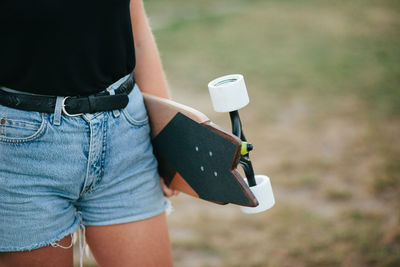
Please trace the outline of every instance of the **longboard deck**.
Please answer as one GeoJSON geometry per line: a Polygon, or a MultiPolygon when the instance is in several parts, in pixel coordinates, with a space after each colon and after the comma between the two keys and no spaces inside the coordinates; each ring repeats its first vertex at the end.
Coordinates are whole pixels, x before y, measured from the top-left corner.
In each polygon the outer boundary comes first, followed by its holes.
{"type": "Polygon", "coordinates": [[[167,99],[161,98],[143,93],[144,99],[151,125],[151,136],[155,154],[159,163],[159,172],[169,187],[195,197],[221,204],[232,203],[245,206],[257,206],[258,202],[237,169],[240,157],[241,140],[232,134],[221,129],[210,121],[203,113],[192,108],[167,99]]]}

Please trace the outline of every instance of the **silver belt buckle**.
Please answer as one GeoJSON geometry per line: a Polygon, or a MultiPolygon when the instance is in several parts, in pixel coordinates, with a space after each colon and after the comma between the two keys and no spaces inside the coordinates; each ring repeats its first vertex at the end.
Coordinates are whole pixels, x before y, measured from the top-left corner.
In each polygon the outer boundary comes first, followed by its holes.
{"type": "Polygon", "coordinates": [[[66,98],[65,96],[62,102],[62,112],[66,115],[70,117],[74,117],[78,116],[83,115],[83,113],[73,114],[68,113],[65,108],[65,102],[69,97],[70,99],[70,96],[66,96],[66,98]]]}

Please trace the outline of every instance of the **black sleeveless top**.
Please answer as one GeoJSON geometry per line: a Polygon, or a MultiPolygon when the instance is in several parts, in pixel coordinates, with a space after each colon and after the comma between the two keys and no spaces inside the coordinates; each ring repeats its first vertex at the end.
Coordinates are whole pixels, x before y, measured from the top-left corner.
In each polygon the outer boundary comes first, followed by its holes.
{"type": "Polygon", "coordinates": [[[40,94],[65,96],[86,95],[104,90],[109,85],[132,71],[135,65],[135,54],[129,7],[129,0],[0,0],[0,85],[17,90],[40,94]]]}

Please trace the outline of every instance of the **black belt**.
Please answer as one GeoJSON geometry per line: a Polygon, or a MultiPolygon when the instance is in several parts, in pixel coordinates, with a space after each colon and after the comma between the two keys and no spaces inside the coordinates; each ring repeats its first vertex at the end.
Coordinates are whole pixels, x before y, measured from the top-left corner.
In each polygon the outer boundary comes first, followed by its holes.
{"type": "MultiPolygon", "coordinates": [[[[133,73],[132,72],[127,80],[122,83],[118,88],[114,90],[115,94],[111,95],[107,92],[103,92],[87,96],[67,96],[63,98],[62,105],[62,110],[65,115],[72,116],[80,115],[84,113],[93,113],[113,110],[125,108],[129,101],[128,95],[132,90],[135,84],[133,73]]],[[[23,110],[50,113],[54,113],[57,96],[52,96],[30,95],[26,94],[9,92],[0,89],[0,104],[9,107],[23,110]]]]}

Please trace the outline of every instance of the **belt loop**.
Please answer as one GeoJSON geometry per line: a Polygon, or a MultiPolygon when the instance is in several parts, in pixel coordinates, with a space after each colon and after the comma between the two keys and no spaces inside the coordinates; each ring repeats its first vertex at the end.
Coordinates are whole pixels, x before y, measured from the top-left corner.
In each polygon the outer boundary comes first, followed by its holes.
{"type": "MultiPolygon", "coordinates": [[[[120,113],[119,110],[113,110],[113,114],[114,118],[115,118],[119,117],[120,113]]],[[[108,87],[107,90],[108,91],[110,95],[115,95],[115,93],[114,89],[111,89],[111,87],[108,87]]]]}
{"type": "Polygon", "coordinates": [[[54,115],[53,124],[59,126],[61,122],[62,110],[62,105],[64,97],[60,96],[57,96],[56,101],[56,103],[54,111],[54,115]]]}

